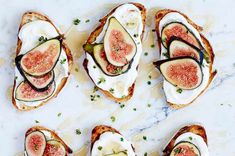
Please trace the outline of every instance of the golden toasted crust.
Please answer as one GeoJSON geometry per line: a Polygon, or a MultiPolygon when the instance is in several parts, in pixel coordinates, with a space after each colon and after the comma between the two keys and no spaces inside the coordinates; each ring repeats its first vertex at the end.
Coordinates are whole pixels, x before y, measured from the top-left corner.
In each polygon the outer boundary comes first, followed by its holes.
{"type": "MultiPolygon", "coordinates": [[[[57,89],[52,97],[36,106],[30,106],[22,104],[16,104],[16,101],[14,97],[14,91],[16,88],[16,81],[14,81],[12,96],[12,102],[15,107],[20,110],[27,111],[38,108],[46,103],[51,99],[54,97],[56,97],[64,86],[66,84],[68,77],[64,77],[66,78],[63,78],[57,89]]],[[[58,33],[59,34],[61,35],[60,31],[58,30],[52,22],[47,16],[36,12],[33,12],[29,11],[31,12],[26,12],[22,17],[19,28],[19,32],[23,25],[24,25],[30,22],[38,20],[43,20],[48,22],[52,24],[58,33]]],[[[73,60],[71,52],[66,43],[63,40],[62,45],[62,47],[66,53],[69,66],[69,75],[72,67],[73,60]]],[[[16,56],[18,55],[21,49],[22,43],[18,36],[16,52],[16,56]]]]}
{"type": "Polygon", "coordinates": [[[203,127],[199,125],[189,125],[191,126],[186,126],[180,129],[174,136],[170,141],[163,151],[164,155],[165,156],[169,156],[174,147],[175,142],[178,137],[183,134],[189,132],[193,133],[202,137],[205,143],[208,144],[207,139],[206,131],[205,131],[204,127],[203,127]]]}
{"type": "Polygon", "coordinates": [[[56,132],[41,126],[35,126],[33,127],[32,127],[28,130],[27,131],[25,134],[25,138],[31,133],[35,131],[47,131],[51,134],[52,138],[58,141],[64,146],[67,153],[73,153],[72,149],[56,134],[56,132]]]}
{"type": "MultiPolygon", "coordinates": [[[[117,133],[121,135],[121,133],[117,130],[109,126],[103,125],[100,125],[96,126],[94,129],[93,127],[91,138],[91,151],[92,149],[94,144],[98,139],[99,141],[100,135],[101,135],[106,132],[110,132],[117,133]]],[[[135,150],[134,148],[131,144],[133,151],[135,151],[135,150]]]]}
{"type": "MultiPolygon", "coordinates": [[[[100,22],[99,26],[91,33],[86,42],[86,43],[90,43],[90,44],[94,42],[95,41],[97,36],[101,33],[106,22],[108,18],[118,7],[122,5],[122,4],[115,8],[108,14],[106,16],[99,20],[100,22]]],[[[129,94],[126,96],[122,98],[117,98],[113,96],[110,92],[102,89],[97,86],[106,96],[110,98],[116,102],[123,102],[128,100],[132,97],[134,92],[134,88],[135,84],[134,84],[128,88],[129,94]]],[[[146,11],[145,7],[141,4],[137,3],[130,3],[132,4],[139,8],[139,9],[141,12],[142,19],[143,25],[145,28],[146,18],[146,11]]],[[[85,69],[90,77],[92,80],[92,78],[89,74],[89,72],[87,66],[88,61],[86,58],[83,63],[83,65],[85,69]]],[[[144,29],[143,27],[143,31],[141,35],[141,38],[143,38],[144,29]]]]}
{"type": "Polygon", "coordinates": [[[161,10],[156,13],[155,20],[156,27],[155,27],[157,35],[159,48],[161,53],[161,39],[159,27],[159,24],[162,18],[167,14],[171,12],[176,12],[182,15],[188,22],[190,24],[199,32],[203,43],[206,50],[209,56],[209,61],[210,61],[209,65],[209,69],[210,75],[209,80],[206,86],[197,97],[192,100],[192,101],[187,104],[180,104],[172,103],[167,101],[168,104],[172,107],[176,109],[179,109],[184,107],[187,106],[193,102],[206,90],[213,79],[217,72],[218,71],[213,71],[212,66],[213,66],[214,58],[214,53],[212,48],[209,42],[200,32],[204,29],[203,28],[197,25],[184,14],[178,11],[167,9],[163,9],[165,10],[161,10]]]}

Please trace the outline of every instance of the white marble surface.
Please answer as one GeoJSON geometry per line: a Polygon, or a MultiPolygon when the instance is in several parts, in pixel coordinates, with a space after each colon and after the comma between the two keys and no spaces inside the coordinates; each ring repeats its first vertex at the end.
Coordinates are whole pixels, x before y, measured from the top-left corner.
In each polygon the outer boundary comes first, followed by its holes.
{"type": "MultiPolygon", "coordinates": [[[[1,4],[0,9],[0,87],[0,137],[2,141],[0,148],[0,155],[8,156],[21,155],[24,147],[24,134],[27,129],[35,125],[42,125],[57,131],[62,138],[73,148],[76,156],[83,156],[83,152],[89,145],[90,133],[92,128],[98,124],[107,124],[119,129],[121,133],[131,141],[135,147],[137,155],[140,156],[147,152],[152,156],[157,156],[171,137],[175,131],[185,125],[193,123],[200,123],[205,126],[208,135],[210,155],[215,156],[227,155],[228,156],[235,156],[235,107],[234,102],[235,98],[234,94],[235,78],[235,54],[234,50],[235,40],[235,14],[234,10],[235,2],[231,0],[224,1],[220,0],[157,0],[139,1],[145,5],[149,12],[148,23],[150,23],[155,11],[161,8],[168,8],[180,10],[185,13],[195,22],[204,27],[203,33],[210,41],[213,46],[216,55],[215,62],[215,67],[218,71],[218,75],[206,93],[196,100],[193,104],[186,108],[175,111],[169,108],[165,102],[164,95],[161,88],[162,84],[162,79],[157,71],[152,68],[151,61],[158,59],[158,47],[150,48],[150,46],[153,38],[156,44],[156,37],[150,34],[145,35],[144,52],[147,51],[149,55],[147,56],[142,55],[140,67],[140,74],[137,80],[136,87],[136,91],[133,97],[130,101],[125,103],[125,107],[121,109],[118,104],[106,99],[101,92],[94,93],[102,95],[100,99],[94,102],[90,102],[90,94],[92,94],[93,84],[87,76],[82,67],[82,61],[84,58],[83,50],[76,50],[75,64],[79,69],[79,73],[72,74],[67,85],[58,97],[42,107],[33,111],[27,112],[21,112],[16,110],[11,103],[9,91],[13,83],[14,75],[13,61],[19,23],[21,16],[25,11],[32,10],[38,11],[46,14],[65,32],[71,27],[73,19],[77,18],[81,19],[81,24],[73,28],[68,36],[75,44],[71,46],[79,49],[79,43],[84,42],[85,37],[76,38],[76,35],[86,36],[95,26],[100,18],[106,14],[110,9],[118,4],[127,1],[92,0],[94,1],[60,0],[41,1],[25,0],[0,0],[1,4]],[[153,74],[155,78],[151,80],[152,84],[147,86],[148,76],[149,73],[153,74]],[[78,127],[81,131],[82,135],[76,135],[75,131],[78,127]],[[112,122],[110,117],[115,115],[116,121],[112,122]],[[148,137],[147,142],[142,139],[143,135],[148,137]],[[90,19],[90,23],[85,23],[85,19],[90,19]],[[41,123],[34,123],[36,119],[41,123]],[[60,118],[56,115],[61,112],[60,118]],[[147,107],[149,102],[152,107],[147,107]],[[136,107],[136,111],[132,110],[136,107]]],[[[150,26],[146,31],[150,30],[154,27],[150,26]]]]}

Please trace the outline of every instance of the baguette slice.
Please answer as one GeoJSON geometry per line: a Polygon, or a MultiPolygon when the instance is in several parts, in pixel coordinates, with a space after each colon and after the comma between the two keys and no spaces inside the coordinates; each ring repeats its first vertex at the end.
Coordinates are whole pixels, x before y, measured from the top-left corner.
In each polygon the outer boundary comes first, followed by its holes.
{"type": "MultiPolygon", "coordinates": [[[[90,35],[87,40],[85,44],[89,44],[93,43],[96,39],[96,38],[102,31],[104,26],[107,21],[108,17],[120,6],[123,5],[121,4],[115,8],[104,17],[98,21],[101,23],[96,28],[90,35]]],[[[133,83],[132,86],[130,86],[128,90],[129,92],[130,93],[126,96],[122,98],[117,98],[112,95],[109,91],[105,90],[102,89],[98,87],[105,95],[116,102],[124,102],[129,100],[133,95],[134,91],[135,83],[133,83]]],[[[144,6],[142,4],[138,3],[129,3],[135,5],[141,11],[141,15],[144,28],[145,27],[146,19],[146,10],[144,6]]],[[[88,67],[87,69],[88,60],[86,59],[84,59],[83,65],[84,67],[91,79],[93,81],[92,77],[89,74],[88,67]]],[[[143,37],[144,29],[143,27],[143,31],[141,35],[141,40],[143,37]]]]}
{"type": "Polygon", "coordinates": [[[178,11],[174,10],[167,9],[163,9],[163,10],[158,11],[155,16],[155,28],[157,35],[158,40],[158,44],[160,52],[161,52],[161,38],[160,34],[159,25],[161,20],[165,15],[169,13],[174,12],[181,14],[188,22],[190,24],[197,30],[200,34],[201,40],[202,38],[203,45],[209,56],[209,62],[210,60],[209,67],[209,71],[210,73],[209,80],[206,87],[200,92],[196,98],[195,98],[190,102],[186,104],[182,104],[172,103],[167,101],[168,104],[172,107],[176,109],[179,109],[189,105],[190,104],[196,100],[208,87],[217,73],[217,71],[215,70],[213,70],[214,54],[213,50],[209,42],[200,32],[204,29],[202,27],[197,25],[184,14],[178,11]]]}
{"type": "Polygon", "coordinates": [[[180,129],[174,136],[167,145],[163,151],[163,155],[165,156],[169,156],[172,151],[173,150],[176,139],[181,135],[185,133],[190,132],[195,134],[201,136],[206,144],[207,145],[208,145],[206,132],[204,128],[205,127],[203,127],[199,125],[188,125],[190,126],[186,126],[180,129]]]}
{"type": "MultiPolygon", "coordinates": [[[[100,136],[104,133],[106,132],[110,132],[117,133],[121,135],[121,133],[117,130],[109,126],[103,125],[100,125],[96,126],[94,129],[93,127],[91,138],[91,151],[92,149],[94,144],[98,139],[99,141],[100,136]]],[[[134,148],[131,144],[133,151],[135,151],[135,150],[134,148]]]]}
{"type": "MultiPolygon", "coordinates": [[[[12,102],[13,104],[18,110],[27,111],[38,108],[48,102],[52,98],[57,96],[64,86],[66,84],[68,77],[64,77],[61,82],[58,86],[57,90],[55,91],[54,95],[45,101],[36,106],[30,106],[22,104],[17,105],[16,100],[14,97],[14,92],[17,86],[16,85],[16,79],[14,82],[12,96],[12,102]]],[[[30,11],[25,13],[24,13],[20,22],[20,24],[18,32],[21,30],[22,26],[30,22],[38,20],[43,20],[48,22],[54,26],[59,35],[63,36],[61,33],[47,16],[40,13],[30,11]]],[[[69,66],[69,73],[67,74],[70,74],[71,69],[73,61],[72,55],[70,50],[66,43],[65,43],[63,39],[62,46],[62,47],[65,52],[66,53],[69,66]]],[[[22,43],[18,36],[16,52],[16,56],[18,55],[21,49],[22,43]]]]}
{"type": "Polygon", "coordinates": [[[59,141],[64,147],[67,153],[73,153],[72,149],[58,136],[56,132],[41,126],[33,126],[35,127],[31,127],[30,130],[29,128],[25,134],[25,138],[31,133],[35,131],[46,131],[50,133],[51,135],[51,139],[53,139],[59,141]]]}

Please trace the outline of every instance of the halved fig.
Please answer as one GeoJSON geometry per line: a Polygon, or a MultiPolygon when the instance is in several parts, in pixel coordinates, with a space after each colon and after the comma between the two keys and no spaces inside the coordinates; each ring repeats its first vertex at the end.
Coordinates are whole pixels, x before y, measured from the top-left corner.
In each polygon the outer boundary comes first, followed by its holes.
{"type": "Polygon", "coordinates": [[[45,150],[43,156],[66,156],[66,151],[64,146],[59,141],[55,140],[50,140],[48,141],[47,141],[45,150]]]}
{"type": "Polygon", "coordinates": [[[22,57],[20,61],[20,65],[23,71],[29,75],[34,76],[41,76],[46,74],[50,72],[55,66],[59,58],[61,51],[61,42],[59,39],[55,38],[53,39],[51,39],[41,44],[28,52],[24,55],[22,57]]]}
{"type": "Polygon", "coordinates": [[[163,75],[165,79],[173,85],[178,87],[179,88],[187,90],[189,90],[197,88],[201,83],[203,78],[203,74],[199,62],[193,58],[189,57],[180,57],[176,58],[173,58],[165,60],[162,60],[155,62],[154,61],[154,65],[160,70],[163,75]]]}
{"type": "Polygon", "coordinates": [[[103,44],[99,44],[94,46],[94,50],[93,54],[95,59],[97,63],[100,67],[104,73],[110,76],[116,76],[121,74],[127,71],[129,67],[129,64],[127,64],[124,66],[118,67],[111,64],[107,61],[107,57],[106,57],[103,44]]]}
{"type": "Polygon", "coordinates": [[[200,64],[202,63],[203,59],[203,55],[202,51],[193,45],[192,45],[189,43],[188,43],[180,38],[176,37],[172,37],[169,43],[168,51],[169,53],[170,58],[181,57],[185,56],[189,56],[194,58],[200,62],[200,64]]]}
{"type": "Polygon", "coordinates": [[[46,99],[52,95],[55,90],[55,82],[53,82],[53,84],[46,90],[42,92],[40,92],[32,88],[27,81],[24,81],[20,83],[16,89],[15,96],[16,99],[20,101],[30,102],[43,100],[46,99]]]}
{"type": "Polygon", "coordinates": [[[38,91],[44,91],[48,89],[53,82],[54,80],[54,72],[52,71],[50,72],[45,75],[38,77],[34,77],[29,75],[25,73],[24,72],[24,76],[28,82],[31,86],[33,88],[38,91]]]}
{"type": "Polygon", "coordinates": [[[46,138],[44,134],[40,131],[36,131],[32,132],[28,135],[26,136],[25,141],[25,150],[27,154],[27,156],[43,156],[44,151],[46,147],[46,138]]]}
{"type": "Polygon", "coordinates": [[[104,39],[104,45],[105,53],[107,57],[108,62],[115,66],[123,66],[127,64],[132,60],[136,53],[137,48],[135,43],[133,39],[127,31],[119,22],[115,17],[111,17],[109,20],[108,27],[105,34],[104,39]]]}
{"type": "Polygon", "coordinates": [[[199,150],[193,143],[186,141],[182,141],[175,145],[170,155],[171,156],[199,156],[201,155],[199,150]]]}
{"type": "Polygon", "coordinates": [[[202,49],[202,45],[201,47],[200,43],[193,33],[182,23],[178,22],[173,22],[166,24],[163,28],[161,32],[161,39],[162,43],[166,49],[169,45],[169,42],[171,38],[172,37],[176,37],[180,38],[193,45],[199,49],[202,49]]]}

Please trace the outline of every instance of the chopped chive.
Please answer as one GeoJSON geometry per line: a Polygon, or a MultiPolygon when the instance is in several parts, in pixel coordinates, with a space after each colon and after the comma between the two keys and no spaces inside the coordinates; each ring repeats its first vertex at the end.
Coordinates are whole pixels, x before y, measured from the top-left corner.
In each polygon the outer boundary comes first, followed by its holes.
{"type": "Polygon", "coordinates": [[[101,77],[102,78],[99,78],[98,84],[104,83],[106,81],[105,78],[101,77]]]}
{"type": "Polygon", "coordinates": [[[57,115],[59,118],[62,114],[63,113],[58,113],[57,115]]]}
{"type": "Polygon", "coordinates": [[[110,93],[114,94],[114,90],[115,89],[111,88],[109,90],[110,93]]]}
{"type": "Polygon", "coordinates": [[[132,35],[136,38],[138,37],[138,34],[136,34],[132,35]]]}
{"type": "Polygon", "coordinates": [[[93,68],[95,69],[96,67],[94,64],[93,68]]]}
{"type": "Polygon", "coordinates": [[[145,52],[144,55],[147,56],[148,54],[148,52],[145,52]]]}
{"type": "Polygon", "coordinates": [[[74,19],[73,23],[74,25],[78,25],[80,22],[80,20],[78,19],[74,19]]]}
{"type": "Polygon", "coordinates": [[[84,22],[87,23],[91,21],[88,19],[84,22]]]}
{"type": "Polygon", "coordinates": [[[77,135],[81,135],[81,133],[80,129],[76,129],[75,131],[77,135]]]}
{"type": "Polygon", "coordinates": [[[180,88],[179,87],[176,91],[181,94],[183,90],[180,88]]]}
{"type": "Polygon", "coordinates": [[[144,154],[144,156],[147,156],[148,155],[146,151],[144,154]]]}
{"type": "Polygon", "coordinates": [[[192,140],[193,139],[190,135],[189,139],[192,140]]]}
{"type": "Polygon", "coordinates": [[[78,72],[79,71],[78,68],[75,68],[75,71],[78,72]]]}
{"type": "Polygon", "coordinates": [[[60,63],[63,64],[67,61],[66,60],[65,58],[62,60],[60,60],[60,63]]]}
{"type": "Polygon", "coordinates": [[[47,38],[43,36],[40,36],[38,40],[40,40],[38,41],[42,43],[48,40],[47,39],[47,38]]]}
{"type": "Polygon", "coordinates": [[[113,116],[110,117],[110,118],[112,122],[115,122],[116,120],[117,119],[113,116]]]}
{"type": "Polygon", "coordinates": [[[134,108],[132,109],[135,111],[138,109],[134,108]]]}
{"type": "Polygon", "coordinates": [[[124,108],[125,106],[126,105],[122,104],[121,103],[120,108],[124,108]]]}
{"type": "Polygon", "coordinates": [[[102,146],[98,146],[98,150],[102,150],[102,146]]]}
{"type": "Polygon", "coordinates": [[[35,123],[41,123],[37,120],[35,120],[35,123]]]}
{"type": "Polygon", "coordinates": [[[152,43],[151,48],[154,48],[156,46],[153,44],[152,43]]]}
{"type": "Polygon", "coordinates": [[[121,140],[123,143],[124,139],[125,138],[120,138],[120,142],[121,140]]]}
{"type": "Polygon", "coordinates": [[[151,81],[147,81],[147,84],[150,85],[151,85],[151,81]]]}
{"type": "Polygon", "coordinates": [[[143,136],[143,140],[147,140],[147,137],[145,136],[143,136]]]}
{"type": "Polygon", "coordinates": [[[151,104],[147,104],[148,107],[151,107],[151,104]]]}

